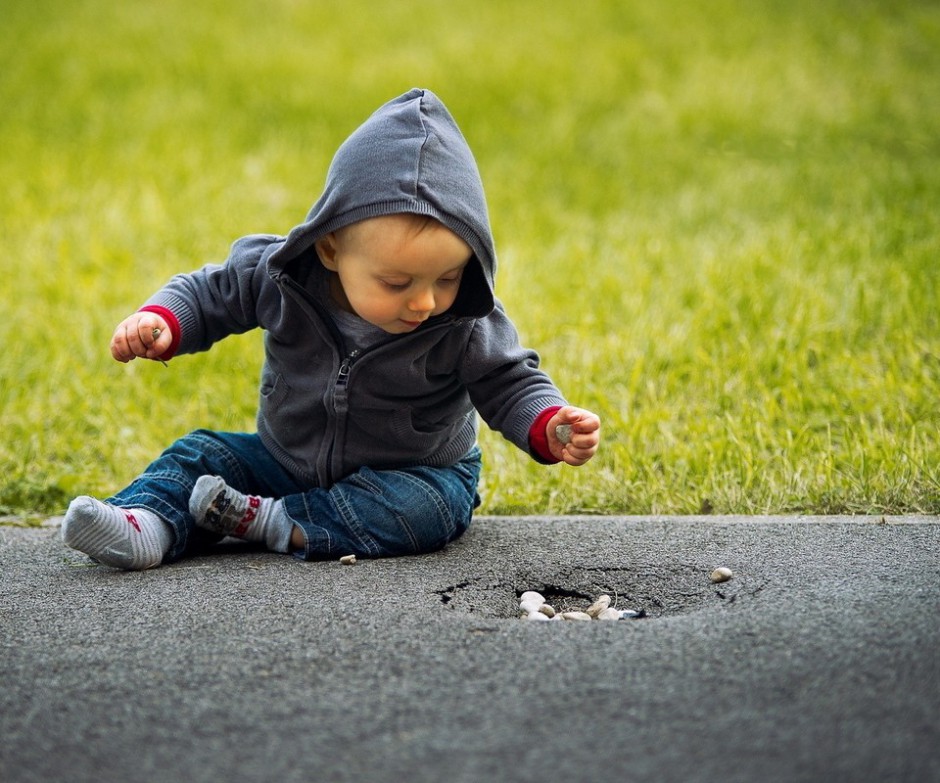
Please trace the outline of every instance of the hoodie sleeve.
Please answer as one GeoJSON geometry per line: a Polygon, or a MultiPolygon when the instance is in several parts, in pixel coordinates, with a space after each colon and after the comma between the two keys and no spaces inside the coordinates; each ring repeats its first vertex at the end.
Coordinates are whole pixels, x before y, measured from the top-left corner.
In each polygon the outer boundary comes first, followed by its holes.
{"type": "Polygon", "coordinates": [[[255,235],[236,240],[224,264],[209,264],[194,272],[176,275],[140,308],[153,311],[168,311],[175,319],[179,333],[174,335],[174,354],[191,353],[207,350],[211,345],[229,335],[242,333],[261,325],[277,306],[276,287],[267,272],[265,261],[270,252],[279,245],[281,238],[269,235],[255,235]]]}
{"type": "Polygon", "coordinates": [[[532,447],[529,436],[533,423],[548,408],[568,405],[562,394],[546,373],[539,369],[539,357],[534,351],[521,345],[516,330],[499,302],[489,316],[476,321],[464,359],[462,375],[474,406],[488,425],[535,459],[544,461],[532,447]]]}

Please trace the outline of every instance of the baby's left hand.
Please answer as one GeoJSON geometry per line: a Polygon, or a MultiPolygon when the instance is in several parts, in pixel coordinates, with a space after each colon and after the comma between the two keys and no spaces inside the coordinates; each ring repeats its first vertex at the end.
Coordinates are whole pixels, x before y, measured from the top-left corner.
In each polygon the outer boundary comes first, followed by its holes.
{"type": "Polygon", "coordinates": [[[600,440],[600,420],[597,415],[589,411],[571,406],[566,406],[557,411],[549,420],[546,427],[547,442],[552,455],[572,466],[581,466],[593,457],[597,450],[600,440]],[[560,440],[556,428],[560,425],[570,425],[570,442],[565,443],[560,440]]]}

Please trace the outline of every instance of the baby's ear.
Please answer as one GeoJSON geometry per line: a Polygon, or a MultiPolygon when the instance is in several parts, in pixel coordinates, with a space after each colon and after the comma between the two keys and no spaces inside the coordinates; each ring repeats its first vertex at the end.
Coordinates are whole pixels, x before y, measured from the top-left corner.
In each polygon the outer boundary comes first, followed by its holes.
{"type": "Polygon", "coordinates": [[[316,240],[315,245],[315,249],[324,267],[330,271],[337,271],[336,257],[337,251],[337,244],[335,232],[331,232],[316,240]]]}

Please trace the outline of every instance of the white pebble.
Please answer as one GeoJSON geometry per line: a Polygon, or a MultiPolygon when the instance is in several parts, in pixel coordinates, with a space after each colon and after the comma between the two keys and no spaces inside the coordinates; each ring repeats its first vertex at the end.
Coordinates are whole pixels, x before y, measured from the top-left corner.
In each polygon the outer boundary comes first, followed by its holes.
{"type": "Polygon", "coordinates": [[[611,600],[610,595],[604,594],[597,598],[595,602],[585,611],[593,618],[597,618],[600,612],[606,609],[610,606],[611,600]]]}
{"type": "Polygon", "coordinates": [[[592,617],[585,612],[579,611],[569,611],[567,612],[563,612],[561,616],[564,620],[573,621],[591,621],[592,617]]]}
{"type": "Polygon", "coordinates": [[[537,601],[541,604],[541,603],[545,603],[545,598],[539,593],[535,591],[526,591],[521,594],[520,599],[520,604],[523,602],[537,601]]]}
{"type": "Polygon", "coordinates": [[[544,614],[538,611],[536,611],[527,613],[524,617],[525,620],[534,621],[548,621],[551,619],[544,614]]]}
{"type": "Polygon", "coordinates": [[[710,578],[711,582],[716,583],[720,583],[728,581],[732,579],[733,573],[731,569],[726,567],[718,567],[711,573],[710,578]]]}
{"type": "Polygon", "coordinates": [[[555,608],[546,603],[539,607],[538,611],[550,618],[550,619],[556,617],[556,613],[555,608]]]}
{"type": "Polygon", "coordinates": [[[533,612],[538,611],[541,606],[545,603],[545,599],[541,594],[534,591],[525,591],[520,598],[519,604],[519,608],[526,612],[533,612]]]}
{"type": "Polygon", "coordinates": [[[621,620],[621,613],[619,610],[608,607],[603,609],[596,615],[596,619],[604,621],[617,620],[621,620]]]}
{"type": "Polygon", "coordinates": [[[349,554],[339,558],[339,562],[344,565],[351,565],[356,564],[357,560],[356,556],[353,554],[349,554]]]}
{"type": "Polygon", "coordinates": [[[555,432],[558,441],[565,445],[571,442],[572,426],[569,424],[556,425],[555,432]]]}

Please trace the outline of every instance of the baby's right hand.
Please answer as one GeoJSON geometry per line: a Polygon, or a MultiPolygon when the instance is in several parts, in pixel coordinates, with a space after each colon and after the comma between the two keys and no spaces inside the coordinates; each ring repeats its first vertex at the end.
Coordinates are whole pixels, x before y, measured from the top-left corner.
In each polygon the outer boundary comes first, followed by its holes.
{"type": "Polygon", "coordinates": [[[151,312],[138,312],[123,320],[116,329],[111,340],[110,347],[113,358],[118,361],[126,363],[137,357],[157,359],[171,347],[172,335],[167,323],[161,316],[151,312]]]}

